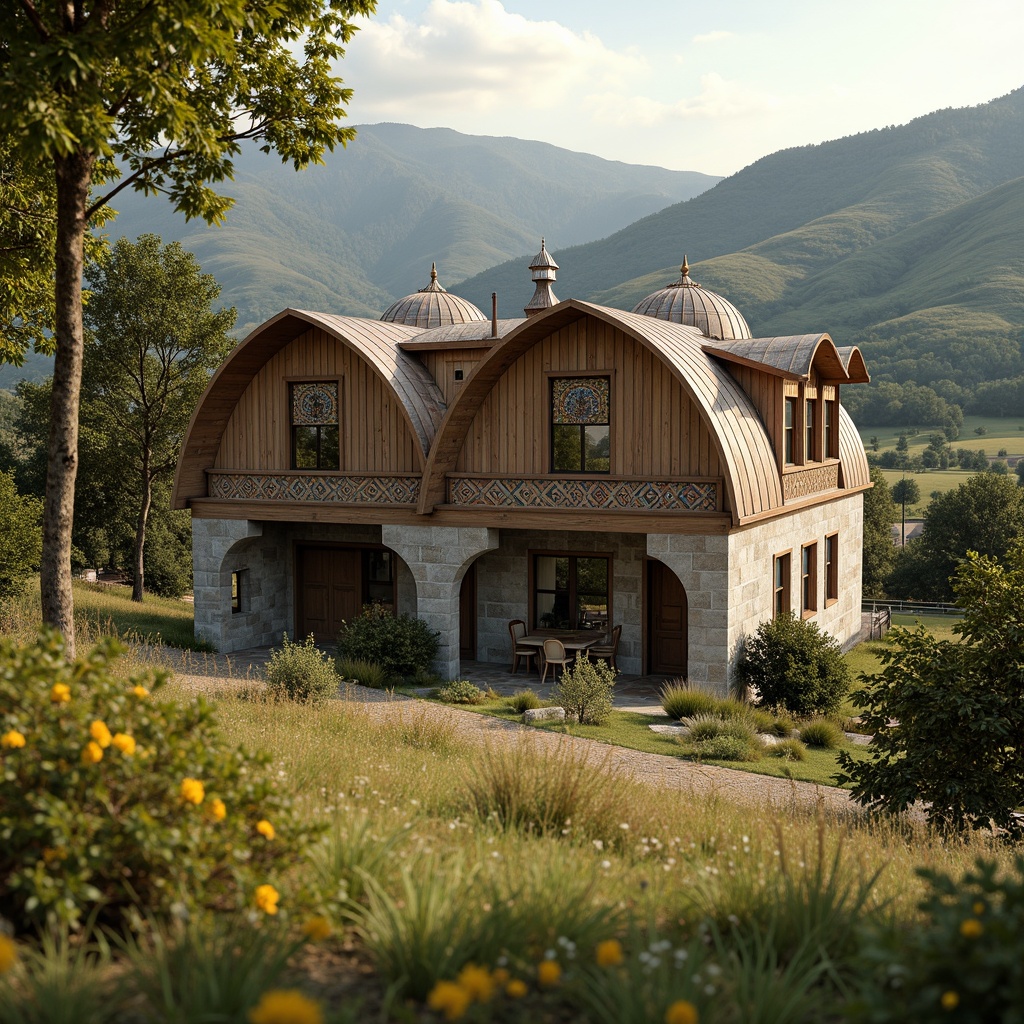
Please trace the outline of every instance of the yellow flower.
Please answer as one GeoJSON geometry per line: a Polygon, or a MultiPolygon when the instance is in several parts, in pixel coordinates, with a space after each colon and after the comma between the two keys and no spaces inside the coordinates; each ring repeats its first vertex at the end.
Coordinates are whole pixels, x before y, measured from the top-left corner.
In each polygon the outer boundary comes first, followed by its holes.
{"type": "Polygon", "coordinates": [[[55,704],[68,703],[71,699],[69,686],[63,683],[55,683],[51,689],[50,694],[50,701],[55,704]]]}
{"type": "Polygon", "coordinates": [[[327,939],[332,933],[332,929],[328,920],[323,916],[315,916],[308,919],[303,926],[303,932],[309,939],[315,942],[327,939]]]}
{"type": "Polygon", "coordinates": [[[489,1002],[494,993],[495,981],[490,972],[487,968],[469,962],[462,969],[456,977],[456,982],[469,993],[473,1000],[482,1003],[489,1002]]]}
{"type": "Polygon", "coordinates": [[[108,747],[111,743],[112,737],[110,731],[104,722],[98,720],[91,723],[90,728],[90,734],[93,740],[102,748],[108,747]]]}
{"type": "Polygon", "coordinates": [[[560,966],[557,961],[551,960],[545,960],[540,962],[537,968],[537,974],[538,984],[542,987],[551,987],[555,985],[559,982],[562,971],[560,966]]]}
{"type": "Polygon", "coordinates": [[[10,730],[0,738],[0,746],[10,749],[22,748],[27,744],[24,735],[20,732],[16,730],[10,730]]]}
{"type": "Polygon", "coordinates": [[[596,961],[599,966],[604,967],[608,967],[617,966],[623,963],[624,959],[623,951],[621,945],[617,939],[609,939],[598,944],[596,952],[596,961]]]}
{"type": "Polygon", "coordinates": [[[268,820],[264,819],[258,822],[256,826],[256,831],[263,836],[269,841],[274,839],[276,834],[274,827],[268,820]]]}
{"type": "Polygon", "coordinates": [[[506,968],[500,967],[493,970],[492,977],[496,985],[503,986],[509,982],[511,978],[510,972],[506,968]]]}
{"type": "Polygon", "coordinates": [[[973,939],[978,937],[984,932],[984,927],[981,922],[974,918],[970,918],[962,922],[959,929],[962,936],[966,938],[973,939]]]}
{"type": "Polygon", "coordinates": [[[273,915],[278,912],[278,903],[280,896],[277,890],[271,884],[262,884],[256,888],[255,895],[255,902],[258,909],[268,914],[273,915]]]}
{"type": "Polygon", "coordinates": [[[149,695],[149,690],[141,685],[135,685],[131,691],[136,697],[143,698],[149,695]]]}
{"type": "Polygon", "coordinates": [[[248,1011],[249,1024],[323,1024],[324,1017],[320,1004],[294,989],[285,990],[277,989],[263,993],[257,1006],[248,1011]]]}
{"type": "Polygon", "coordinates": [[[19,959],[16,943],[6,935],[0,934],[0,975],[5,974],[13,968],[19,959]]]}
{"type": "Polygon", "coordinates": [[[112,737],[111,744],[124,755],[129,757],[134,755],[136,750],[136,741],[132,736],[122,733],[117,733],[112,737]]]}
{"type": "Polygon", "coordinates": [[[55,848],[45,847],[42,852],[43,861],[48,867],[67,858],[67,851],[65,847],[60,846],[55,848]]]}
{"type": "Polygon", "coordinates": [[[203,802],[205,795],[205,791],[203,783],[199,780],[191,778],[186,778],[181,782],[180,792],[181,798],[186,802],[198,805],[203,802]]]}
{"type": "Polygon", "coordinates": [[[696,1007],[687,1000],[677,1000],[668,1007],[665,1013],[664,1020],[665,1024],[697,1024],[699,1017],[696,1007]]]}
{"type": "Polygon", "coordinates": [[[212,819],[219,822],[223,820],[226,816],[226,806],[223,800],[219,798],[213,798],[208,805],[208,813],[212,819]]]}
{"type": "Polygon", "coordinates": [[[463,1016],[471,1002],[471,995],[463,988],[454,982],[441,980],[436,983],[428,996],[428,1005],[432,1010],[444,1012],[446,1020],[452,1021],[457,1020],[463,1016]]]}
{"type": "Polygon", "coordinates": [[[94,764],[100,762],[104,756],[102,748],[95,741],[91,741],[82,749],[81,759],[84,764],[94,764]]]}
{"type": "Polygon", "coordinates": [[[973,905],[973,911],[975,915],[979,917],[985,913],[986,907],[985,903],[981,901],[976,901],[973,905]]]}
{"type": "Polygon", "coordinates": [[[959,996],[956,991],[950,990],[943,993],[940,1000],[942,1008],[947,1011],[953,1011],[959,1004],[959,996]]]}
{"type": "Polygon", "coordinates": [[[520,979],[511,979],[505,986],[506,995],[514,999],[518,999],[524,997],[528,991],[527,985],[520,979]]]}

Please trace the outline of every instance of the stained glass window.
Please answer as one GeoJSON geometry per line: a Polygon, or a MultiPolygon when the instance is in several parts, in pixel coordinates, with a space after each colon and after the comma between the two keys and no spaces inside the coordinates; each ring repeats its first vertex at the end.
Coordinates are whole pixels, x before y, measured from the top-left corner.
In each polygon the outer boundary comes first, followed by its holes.
{"type": "Polygon", "coordinates": [[[606,473],[610,471],[610,379],[606,377],[574,378],[553,378],[551,383],[552,427],[552,472],[577,472],[606,473]]]}
{"type": "Polygon", "coordinates": [[[338,381],[333,381],[293,382],[291,389],[292,468],[310,470],[336,470],[340,468],[340,445],[338,399],[338,381]]]}

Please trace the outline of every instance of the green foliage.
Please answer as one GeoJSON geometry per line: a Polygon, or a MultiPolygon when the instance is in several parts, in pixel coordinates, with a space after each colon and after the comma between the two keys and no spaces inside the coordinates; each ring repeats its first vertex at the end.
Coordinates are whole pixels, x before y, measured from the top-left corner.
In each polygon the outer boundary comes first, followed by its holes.
{"type": "Polygon", "coordinates": [[[852,696],[866,731],[874,736],[869,760],[856,761],[846,752],[839,753],[840,782],[853,784],[853,799],[872,808],[897,813],[922,800],[929,820],[952,829],[987,828],[991,822],[1015,836],[1023,830],[1021,820],[1014,816],[1024,790],[1024,706],[1019,699],[1024,679],[1024,542],[1017,542],[1003,564],[972,552],[957,574],[954,591],[964,611],[963,621],[952,627],[959,641],[936,640],[924,629],[894,629],[880,655],[883,672],[864,678],[864,688],[852,696]]]}
{"type": "Polygon", "coordinates": [[[913,505],[920,501],[921,494],[918,482],[912,478],[904,478],[896,483],[892,488],[892,496],[893,500],[896,504],[907,505],[913,505]]]}
{"type": "Polygon", "coordinates": [[[807,750],[805,745],[798,739],[792,737],[783,739],[779,743],[765,745],[764,753],[769,757],[792,761],[804,761],[807,757],[807,750]]]}
{"type": "Polygon", "coordinates": [[[465,680],[454,680],[437,689],[437,698],[445,703],[458,704],[469,704],[474,705],[484,703],[487,699],[486,695],[472,682],[465,680]]]}
{"type": "Polygon", "coordinates": [[[865,933],[856,980],[859,998],[852,1002],[850,1019],[875,1024],[901,1024],[906,1021],[948,1020],[960,1024],[986,1024],[1019,1020],[1024,997],[1024,857],[1017,855],[1011,868],[1001,872],[995,862],[981,858],[958,881],[945,872],[921,869],[917,872],[930,887],[921,907],[925,922],[915,921],[912,927],[894,924],[865,933]]]}
{"type": "Polygon", "coordinates": [[[895,549],[892,542],[892,525],[896,519],[897,513],[888,483],[879,469],[872,467],[869,471],[873,487],[864,493],[862,585],[865,596],[879,596],[884,593],[884,583],[890,572],[895,558],[895,549]]]}
{"type": "Polygon", "coordinates": [[[520,714],[527,710],[532,710],[541,707],[542,703],[537,693],[530,689],[521,689],[506,698],[507,705],[520,714]]]}
{"type": "Polygon", "coordinates": [[[616,673],[607,662],[597,660],[591,661],[583,652],[579,652],[573,664],[564,672],[552,690],[551,697],[553,704],[563,707],[567,717],[572,717],[581,724],[602,725],[606,723],[612,712],[612,695],[616,673]]]}
{"type": "Polygon", "coordinates": [[[180,598],[191,591],[193,586],[192,559],[191,516],[187,510],[173,510],[156,505],[151,511],[146,533],[144,553],[144,584],[148,591],[161,597],[180,598]]]}
{"type": "Polygon", "coordinates": [[[783,708],[799,716],[836,711],[849,689],[849,673],[838,642],[831,635],[820,632],[815,622],[785,615],[762,623],[747,641],[738,669],[741,680],[758,694],[759,703],[770,708],[783,708]]]}
{"type": "Polygon", "coordinates": [[[388,673],[384,667],[376,663],[357,659],[339,658],[336,663],[338,674],[345,680],[351,680],[369,688],[380,689],[386,686],[388,679],[388,673]]]}
{"type": "Polygon", "coordinates": [[[219,732],[212,709],[201,700],[183,706],[154,695],[165,682],[163,674],[121,680],[115,675],[118,644],[107,640],[76,662],[65,660],[61,637],[50,631],[28,646],[0,640],[0,915],[26,929],[53,921],[75,925],[94,914],[113,922],[128,907],[162,918],[175,907],[252,907],[257,885],[277,884],[286,908],[297,899],[285,893],[286,871],[311,843],[316,831],[298,821],[287,798],[277,790],[266,756],[230,747],[219,732]],[[271,823],[277,836],[271,841],[255,830],[261,819],[271,823]]]}
{"type": "Polygon", "coordinates": [[[381,605],[366,605],[359,616],[344,626],[338,638],[338,651],[340,657],[376,662],[391,674],[406,677],[429,668],[437,654],[439,633],[432,631],[423,621],[403,615],[396,617],[381,605]]]}
{"type": "Polygon", "coordinates": [[[274,697],[302,702],[321,703],[337,695],[340,679],[330,656],[317,648],[313,636],[309,636],[303,644],[292,642],[285,633],[280,648],[273,649],[265,670],[265,678],[268,690],[274,697]]]}
{"type": "Polygon", "coordinates": [[[664,684],[660,693],[661,706],[669,717],[678,720],[698,714],[712,713],[717,709],[719,701],[713,694],[679,681],[671,681],[664,684]]]}
{"type": "Polygon", "coordinates": [[[687,744],[688,752],[693,756],[703,759],[744,762],[751,762],[759,760],[763,753],[763,748],[756,739],[752,740],[736,735],[721,733],[716,735],[694,740],[687,744]]]}
{"type": "Polygon", "coordinates": [[[902,551],[885,586],[894,597],[947,601],[953,598],[952,578],[959,562],[971,551],[1001,559],[1016,539],[1024,535],[1024,492],[1010,477],[980,472],[957,487],[933,499],[928,508],[922,535],[902,551]]]}
{"type": "Polygon", "coordinates": [[[801,725],[799,729],[799,738],[806,746],[823,749],[837,749],[845,744],[845,737],[842,730],[832,722],[826,719],[818,719],[801,725]]]}
{"type": "Polygon", "coordinates": [[[27,579],[38,567],[41,550],[41,533],[39,525],[43,503],[32,495],[19,495],[12,476],[8,473],[0,472],[0,600],[13,596],[23,589],[27,579]]]}

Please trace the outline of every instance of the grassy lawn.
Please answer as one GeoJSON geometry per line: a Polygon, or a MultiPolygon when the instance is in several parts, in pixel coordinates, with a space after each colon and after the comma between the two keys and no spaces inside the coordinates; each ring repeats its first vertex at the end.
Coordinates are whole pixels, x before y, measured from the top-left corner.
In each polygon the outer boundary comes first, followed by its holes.
{"type": "MultiPolygon", "coordinates": [[[[131,642],[143,642],[199,651],[210,650],[209,645],[196,640],[193,633],[194,608],[191,602],[147,594],[142,604],[131,602],[131,589],[125,586],[91,583],[73,580],[76,630],[81,643],[92,642],[102,636],[114,635],[131,642]]],[[[3,623],[4,631],[11,632],[35,631],[40,620],[39,605],[39,585],[37,581],[11,606],[9,622],[3,623]]]]}

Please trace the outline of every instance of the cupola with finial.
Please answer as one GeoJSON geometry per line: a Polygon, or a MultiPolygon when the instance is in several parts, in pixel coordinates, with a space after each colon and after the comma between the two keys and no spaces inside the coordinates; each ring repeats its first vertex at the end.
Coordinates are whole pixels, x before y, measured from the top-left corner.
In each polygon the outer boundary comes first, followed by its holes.
{"type": "Polygon", "coordinates": [[[556,278],[556,272],[560,267],[546,250],[544,237],[542,239],[541,251],[533,259],[530,266],[535,287],[534,295],[524,310],[527,317],[533,316],[556,304],[558,300],[552,290],[552,284],[556,278]]]}
{"type": "Polygon", "coordinates": [[[680,279],[647,296],[633,308],[632,312],[695,327],[708,338],[723,340],[749,339],[752,335],[745,319],[735,306],[722,296],[703,288],[690,278],[688,259],[684,254],[680,279]]]}
{"type": "Polygon", "coordinates": [[[398,300],[381,315],[380,320],[424,328],[430,328],[486,320],[485,314],[480,309],[468,301],[447,291],[438,281],[436,264],[432,262],[429,285],[398,300]]]}

